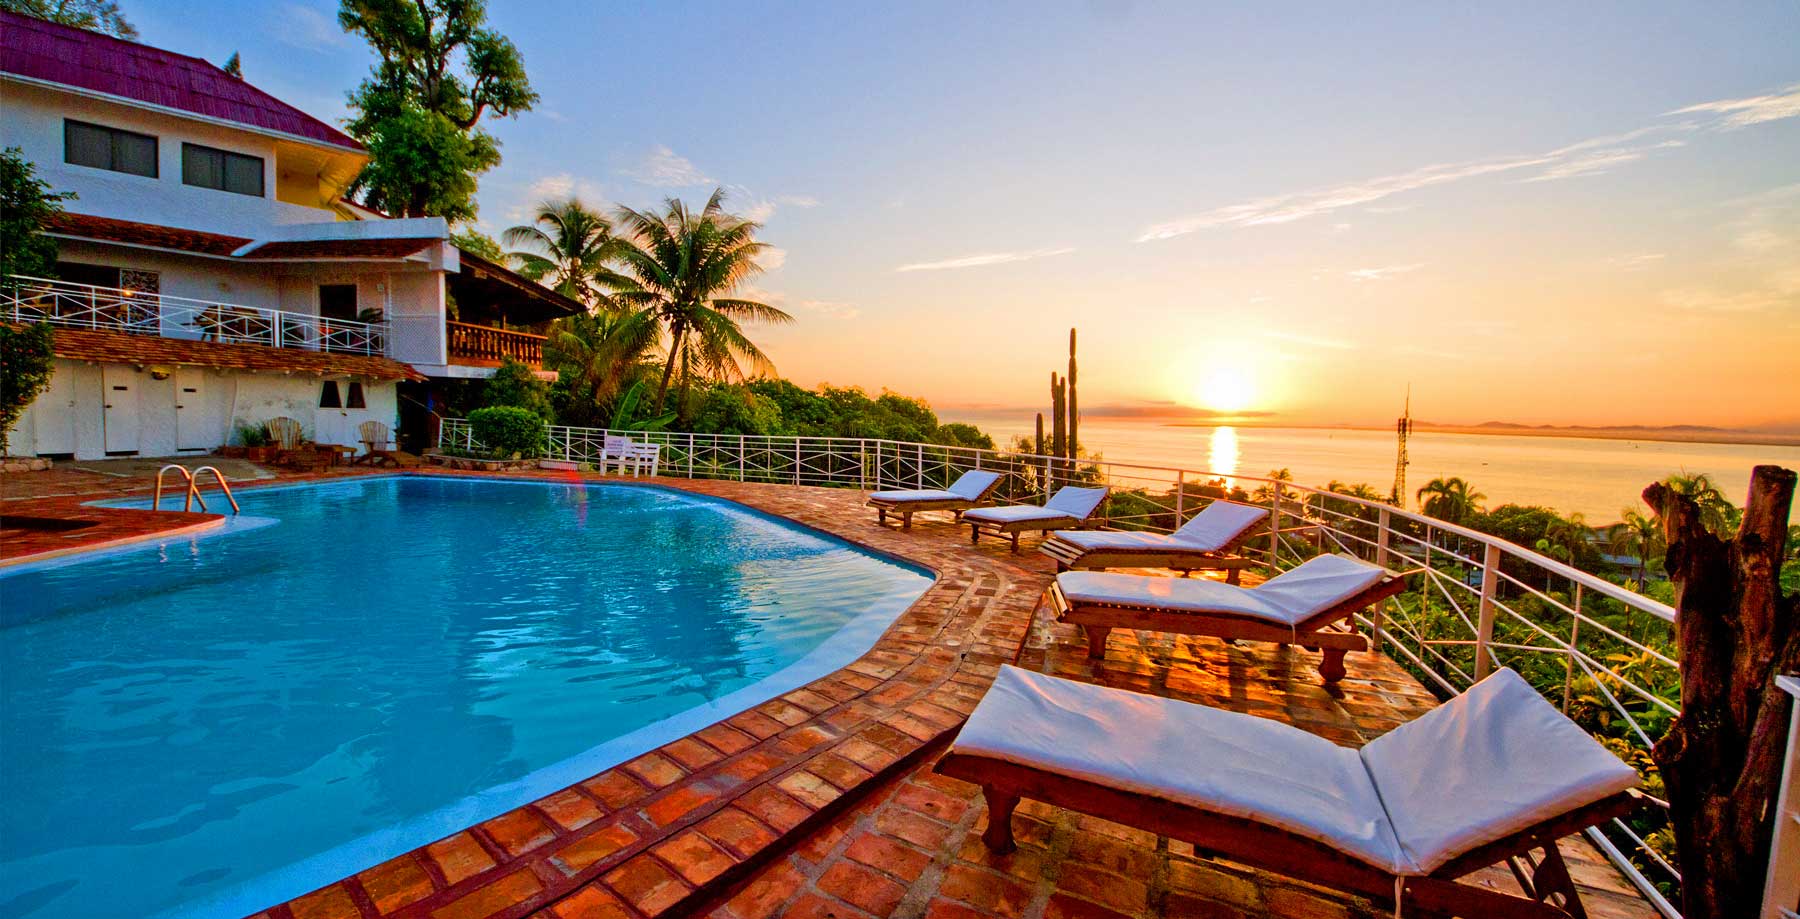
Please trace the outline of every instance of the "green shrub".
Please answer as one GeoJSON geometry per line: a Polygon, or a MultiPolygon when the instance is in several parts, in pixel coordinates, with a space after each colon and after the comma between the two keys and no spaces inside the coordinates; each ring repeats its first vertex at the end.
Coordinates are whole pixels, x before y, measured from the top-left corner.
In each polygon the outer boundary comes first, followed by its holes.
{"type": "Polygon", "coordinates": [[[18,326],[0,323],[0,456],[7,453],[9,432],[22,416],[25,410],[49,384],[53,373],[53,333],[47,324],[22,325],[18,326]]]}
{"type": "Polygon", "coordinates": [[[481,399],[484,407],[511,406],[526,409],[537,415],[547,423],[553,416],[549,385],[536,377],[532,370],[523,363],[507,358],[482,387],[481,399]]]}
{"type": "Polygon", "coordinates": [[[547,429],[543,418],[531,410],[514,406],[495,406],[475,410],[467,416],[474,438],[491,450],[497,458],[521,458],[541,455],[546,441],[547,429]]]}

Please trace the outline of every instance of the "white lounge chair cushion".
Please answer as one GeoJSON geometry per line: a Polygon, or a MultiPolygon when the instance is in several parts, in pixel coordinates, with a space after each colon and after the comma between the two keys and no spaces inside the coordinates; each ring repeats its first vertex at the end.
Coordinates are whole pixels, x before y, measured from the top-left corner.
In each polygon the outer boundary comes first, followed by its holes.
{"type": "Polygon", "coordinates": [[[1142,532],[1089,531],[1061,534],[1057,538],[1089,551],[1103,550],[1159,552],[1216,552],[1222,550],[1269,515],[1266,509],[1220,500],[1210,504],[1171,535],[1142,532]]]}
{"type": "Polygon", "coordinates": [[[1512,669],[1500,669],[1461,695],[1366,745],[1361,754],[1414,873],[1427,875],[1460,854],[1528,828],[1537,823],[1638,786],[1638,774],[1560,712],[1512,669]]]}
{"type": "Polygon", "coordinates": [[[870,495],[870,500],[894,503],[905,503],[947,501],[969,501],[973,500],[946,490],[909,490],[907,491],[895,491],[875,492],[870,495]]]}
{"type": "Polygon", "coordinates": [[[1043,507],[1023,505],[977,508],[964,513],[964,520],[1000,524],[1027,522],[1037,522],[1054,523],[1059,522],[1076,523],[1082,519],[1073,515],[1043,507]]]}
{"type": "Polygon", "coordinates": [[[1000,473],[983,470],[967,470],[946,490],[969,500],[980,500],[1000,479],[1000,473]]]}
{"type": "Polygon", "coordinates": [[[955,741],[954,751],[989,757],[1119,789],[1153,795],[1219,813],[1269,824],[1327,845],[1386,870],[1395,870],[1400,848],[1358,753],[1286,724],[1221,709],[1055,678],[1004,666],[955,741]]]}
{"type": "Polygon", "coordinates": [[[1369,588],[1386,574],[1385,569],[1345,556],[1330,555],[1317,557],[1252,589],[1206,580],[1104,572],[1071,571],[1057,575],[1057,582],[1065,597],[1074,604],[1116,605],[1174,611],[1244,616],[1290,627],[1369,588]]]}
{"type": "Polygon", "coordinates": [[[1066,486],[1059,489],[1045,504],[1045,509],[1064,513],[1081,520],[1087,519],[1097,510],[1108,494],[1109,489],[1102,487],[1088,487],[1066,486]]]}

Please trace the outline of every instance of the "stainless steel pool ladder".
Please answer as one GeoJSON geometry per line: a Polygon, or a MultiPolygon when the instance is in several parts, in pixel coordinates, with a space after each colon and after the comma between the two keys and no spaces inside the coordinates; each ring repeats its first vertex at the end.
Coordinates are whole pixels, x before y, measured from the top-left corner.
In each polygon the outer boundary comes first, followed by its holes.
{"type": "Polygon", "coordinates": [[[198,501],[202,512],[207,511],[207,506],[198,484],[199,476],[204,473],[211,472],[231,505],[234,515],[241,512],[239,507],[225,477],[216,467],[210,465],[199,467],[191,471],[179,464],[168,464],[159,469],[157,474],[153,499],[153,510],[160,510],[160,502],[164,489],[164,475],[170,470],[176,470],[185,480],[187,484],[183,512],[191,511],[195,501],[198,501]]]}

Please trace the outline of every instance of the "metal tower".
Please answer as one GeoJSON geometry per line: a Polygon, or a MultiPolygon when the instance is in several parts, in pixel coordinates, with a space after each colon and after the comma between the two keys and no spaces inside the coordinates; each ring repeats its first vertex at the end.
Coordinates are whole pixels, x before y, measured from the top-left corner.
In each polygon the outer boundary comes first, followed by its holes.
{"type": "Polygon", "coordinates": [[[1406,469],[1409,463],[1407,448],[1408,438],[1412,428],[1412,422],[1410,418],[1410,385],[1408,385],[1403,416],[1397,420],[1396,425],[1398,445],[1396,467],[1393,489],[1390,499],[1391,504],[1404,508],[1407,502],[1406,469]]]}

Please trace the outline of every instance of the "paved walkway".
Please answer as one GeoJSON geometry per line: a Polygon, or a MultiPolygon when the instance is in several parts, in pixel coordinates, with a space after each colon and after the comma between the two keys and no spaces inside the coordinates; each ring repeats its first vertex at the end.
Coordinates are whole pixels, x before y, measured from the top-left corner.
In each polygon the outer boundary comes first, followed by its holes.
{"type": "MultiPolygon", "coordinates": [[[[1292,723],[1342,744],[1360,744],[1429,709],[1436,700],[1383,655],[1351,655],[1349,678],[1329,693],[1318,682],[1311,654],[1260,645],[1231,646],[1209,639],[1116,632],[1102,664],[1089,664],[1079,632],[1030,615],[1051,568],[1035,551],[1013,557],[996,541],[970,548],[966,530],[922,519],[911,533],[877,526],[854,491],[716,481],[657,480],[661,484],[736,500],[932,568],[939,579],[866,655],[842,670],[578,784],[263,913],[258,919],[578,919],[712,915],[721,919],[1005,916],[1011,919],[1115,919],[1119,917],[1331,917],[1375,915],[1373,907],[1199,854],[1184,844],[1029,802],[1019,808],[1019,852],[1001,859],[988,854],[976,838],[986,816],[973,786],[931,775],[930,768],[1002,663],[1239,710],[1292,723]]],[[[0,480],[7,515],[76,513],[80,502],[145,485],[89,472],[62,469],[0,480]]],[[[1583,842],[1565,844],[1595,919],[1648,919],[1653,914],[1583,842]]],[[[1488,878],[1503,890],[1515,889],[1502,870],[1488,878]]]]}

